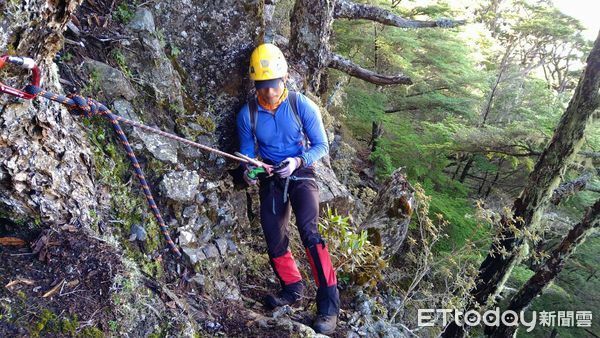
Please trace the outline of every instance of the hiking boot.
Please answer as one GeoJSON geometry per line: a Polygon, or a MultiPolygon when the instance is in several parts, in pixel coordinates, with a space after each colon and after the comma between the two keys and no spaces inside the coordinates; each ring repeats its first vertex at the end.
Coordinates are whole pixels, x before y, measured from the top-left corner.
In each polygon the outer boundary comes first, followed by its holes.
{"type": "Polygon", "coordinates": [[[282,287],[284,288],[276,294],[270,294],[265,297],[264,302],[266,307],[271,310],[279,307],[287,305],[291,305],[295,303],[301,299],[304,289],[302,282],[298,282],[293,284],[282,287]]]}
{"type": "Polygon", "coordinates": [[[325,315],[319,314],[313,323],[313,328],[316,333],[327,335],[334,333],[337,325],[337,315],[325,315]]]}

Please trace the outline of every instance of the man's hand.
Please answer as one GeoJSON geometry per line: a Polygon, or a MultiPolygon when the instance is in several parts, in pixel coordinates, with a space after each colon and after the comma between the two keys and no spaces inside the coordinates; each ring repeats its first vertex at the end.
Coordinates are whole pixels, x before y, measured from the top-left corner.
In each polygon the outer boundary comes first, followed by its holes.
{"type": "Polygon", "coordinates": [[[258,178],[257,177],[251,178],[250,179],[249,174],[253,169],[257,168],[254,166],[248,165],[245,170],[243,174],[243,178],[246,183],[251,186],[254,185],[258,184],[257,183],[258,178]]]}
{"type": "Polygon", "coordinates": [[[301,159],[297,157],[291,157],[284,160],[283,163],[288,163],[275,171],[280,177],[285,178],[289,177],[300,165],[301,163],[301,159]]]}

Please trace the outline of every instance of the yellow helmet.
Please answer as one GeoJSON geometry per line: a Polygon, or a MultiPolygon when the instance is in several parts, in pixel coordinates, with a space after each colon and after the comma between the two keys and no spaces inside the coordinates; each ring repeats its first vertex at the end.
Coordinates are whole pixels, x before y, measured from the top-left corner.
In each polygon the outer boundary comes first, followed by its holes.
{"type": "Polygon", "coordinates": [[[250,74],[250,79],[256,81],[262,81],[275,79],[284,77],[287,74],[288,66],[284,56],[280,49],[274,45],[269,43],[264,43],[255,48],[250,57],[250,66],[249,70],[250,74]]]}

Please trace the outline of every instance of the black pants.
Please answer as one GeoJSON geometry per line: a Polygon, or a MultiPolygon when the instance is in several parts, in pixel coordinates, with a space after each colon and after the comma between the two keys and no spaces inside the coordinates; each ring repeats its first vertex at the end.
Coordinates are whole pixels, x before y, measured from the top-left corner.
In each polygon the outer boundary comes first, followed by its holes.
{"type": "Polygon", "coordinates": [[[317,296],[317,307],[320,314],[332,315],[339,313],[339,297],[337,289],[337,281],[334,269],[331,262],[327,247],[318,231],[319,207],[319,193],[313,167],[297,169],[289,179],[282,179],[276,175],[261,179],[260,186],[260,211],[261,223],[265,237],[272,266],[283,287],[292,287],[301,282],[302,278],[289,248],[288,226],[292,209],[296,218],[296,223],[301,239],[306,251],[318,289],[317,296]]]}
{"type": "Polygon", "coordinates": [[[314,170],[310,167],[296,170],[288,182],[287,197],[284,196],[286,180],[274,175],[260,181],[260,211],[261,223],[267,243],[269,256],[278,257],[284,254],[288,249],[289,242],[287,226],[289,222],[292,209],[296,217],[296,223],[303,245],[307,247],[322,242],[317,226],[319,215],[319,193],[317,184],[314,177],[314,170]]]}

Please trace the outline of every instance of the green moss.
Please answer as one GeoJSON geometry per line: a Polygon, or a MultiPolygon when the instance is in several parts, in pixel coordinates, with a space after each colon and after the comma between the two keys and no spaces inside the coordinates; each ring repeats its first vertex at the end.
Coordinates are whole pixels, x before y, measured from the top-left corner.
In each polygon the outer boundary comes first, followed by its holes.
{"type": "Polygon", "coordinates": [[[185,137],[193,140],[200,136],[205,135],[211,134],[216,130],[216,126],[214,122],[209,117],[199,116],[190,117],[188,116],[178,116],[175,120],[178,129],[185,137]],[[192,123],[196,124],[203,128],[199,130],[189,127],[189,126],[192,123]]]}
{"type": "MultiPolygon", "coordinates": [[[[160,247],[161,236],[157,222],[149,208],[138,180],[133,174],[133,168],[125,152],[115,139],[114,131],[110,130],[108,126],[100,120],[96,120],[97,124],[90,124],[88,135],[92,148],[96,171],[96,176],[99,183],[108,187],[109,192],[111,196],[113,225],[117,228],[118,238],[125,248],[127,255],[139,262],[143,262],[148,259],[138,250],[137,243],[128,241],[132,224],[136,224],[144,227],[147,233],[147,239],[144,243],[146,252],[152,252],[160,247]]],[[[153,266],[146,270],[160,272],[153,266]]]]}
{"type": "Polygon", "coordinates": [[[195,121],[209,132],[211,133],[215,131],[216,127],[216,126],[213,120],[212,119],[200,116],[197,116],[195,120],[195,121]]]}
{"type": "Polygon", "coordinates": [[[89,338],[101,338],[105,336],[103,332],[99,329],[96,327],[85,327],[79,334],[80,337],[89,338]]]}
{"type": "Polygon", "coordinates": [[[66,318],[60,318],[51,311],[47,309],[43,309],[39,315],[39,320],[35,322],[31,325],[30,334],[33,337],[37,337],[46,336],[50,334],[58,334],[64,336],[75,336],[76,331],[79,327],[79,323],[76,316],[72,319],[66,318]]]}
{"type": "Polygon", "coordinates": [[[145,273],[152,276],[157,279],[159,279],[164,276],[164,269],[163,265],[159,262],[155,260],[147,260],[146,262],[142,262],[141,266],[141,270],[145,273]]]}
{"type": "Polygon", "coordinates": [[[33,220],[23,215],[18,215],[14,213],[4,204],[0,203],[0,218],[3,218],[9,220],[16,226],[20,228],[26,228],[33,229],[38,228],[33,220]]]}
{"type": "MultiPolygon", "coordinates": [[[[187,72],[181,65],[177,59],[177,57],[181,51],[177,47],[173,45],[169,45],[170,51],[169,56],[168,56],[174,69],[178,74],[181,80],[181,83],[184,84],[188,82],[189,76],[187,72]]],[[[183,85],[183,95],[184,105],[187,111],[195,111],[195,104],[191,98],[187,93],[185,89],[185,85],[183,85]]]]}
{"type": "Polygon", "coordinates": [[[185,113],[186,112],[184,108],[179,105],[175,103],[170,103],[168,106],[169,111],[170,111],[178,115],[184,115],[185,113]]]}

